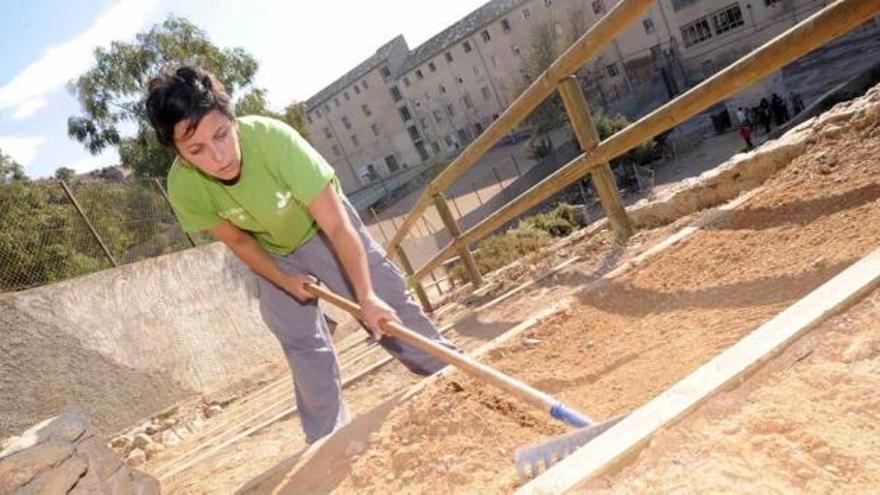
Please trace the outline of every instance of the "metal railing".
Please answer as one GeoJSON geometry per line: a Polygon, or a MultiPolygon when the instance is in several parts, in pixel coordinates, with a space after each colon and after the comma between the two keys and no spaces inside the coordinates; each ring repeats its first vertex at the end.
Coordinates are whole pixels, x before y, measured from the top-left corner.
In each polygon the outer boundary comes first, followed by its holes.
{"type": "MultiPolygon", "coordinates": [[[[573,74],[655,2],[644,0],[623,0],[570,47],[512,103],[507,110],[428,186],[406,218],[388,247],[388,252],[403,254],[400,244],[426,210],[434,203],[438,206],[444,201],[442,194],[504,136],[509,133],[557,89],[562,96],[569,118],[584,152],[564,166],[467,231],[457,233],[457,226],[444,222],[453,239],[416,271],[408,270],[410,285],[423,294],[419,281],[457,253],[469,266],[470,246],[581,178],[591,172],[612,228],[622,238],[630,233],[629,222],[607,165],[609,161],[624,154],[644,142],[672,128],[711,106],[833,39],[852,30],[880,12],[880,0],[837,0],[723,70],[600,143],[596,137],[583,94],[573,74]]],[[[480,285],[481,274],[468,271],[474,285],[480,285]]]]}

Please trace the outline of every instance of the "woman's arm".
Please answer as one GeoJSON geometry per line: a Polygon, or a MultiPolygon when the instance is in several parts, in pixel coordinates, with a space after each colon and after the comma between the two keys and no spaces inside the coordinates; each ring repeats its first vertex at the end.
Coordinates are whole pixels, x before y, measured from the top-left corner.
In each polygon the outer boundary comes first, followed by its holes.
{"type": "Polygon", "coordinates": [[[237,228],[228,222],[224,221],[208,231],[232,250],[235,255],[254,271],[279,287],[287,291],[299,300],[304,302],[314,298],[311,294],[304,289],[304,284],[316,281],[313,277],[303,274],[294,273],[290,274],[283,272],[276,263],[251,235],[237,228]]]}
{"type": "Polygon", "coordinates": [[[323,232],[327,235],[347,274],[362,310],[361,319],[378,339],[383,335],[378,322],[385,319],[399,321],[395,311],[378,297],[373,290],[368,261],[363,243],[354,227],[351,223],[342,203],[332,184],[328,184],[309,204],[309,211],[323,232]]]}

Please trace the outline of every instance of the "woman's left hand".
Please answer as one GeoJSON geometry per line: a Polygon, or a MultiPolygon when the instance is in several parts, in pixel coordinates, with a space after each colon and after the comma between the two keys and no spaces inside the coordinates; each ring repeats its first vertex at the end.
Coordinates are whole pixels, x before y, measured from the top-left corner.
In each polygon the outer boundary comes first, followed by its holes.
{"type": "Polygon", "coordinates": [[[395,311],[385,302],[377,296],[373,295],[367,297],[360,301],[361,309],[361,319],[377,340],[381,339],[384,334],[380,327],[379,322],[383,320],[395,321],[399,323],[401,322],[395,311]]]}

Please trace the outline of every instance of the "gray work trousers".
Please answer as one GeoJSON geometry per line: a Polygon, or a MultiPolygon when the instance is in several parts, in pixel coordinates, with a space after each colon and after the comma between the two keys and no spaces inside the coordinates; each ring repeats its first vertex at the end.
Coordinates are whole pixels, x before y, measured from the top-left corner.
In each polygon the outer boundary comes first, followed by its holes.
{"type": "MultiPolygon", "coordinates": [[[[279,340],[293,374],[295,400],[308,443],[312,443],[350,422],[350,414],[342,398],[339,365],[326,320],[315,301],[302,303],[264,278],[258,276],[260,310],[266,324],[279,340]]],[[[396,311],[404,326],[452,349],[456,348],[441,336],[433,324],[422,311],[405,293],[405,281],[399,269],[385,257],[385,251],[371,237],[353,208],[345,202],[350,219],[360,236],[366,252],[374,291],[396,311]]],[[[327,237],[320,231],[315,237],[286,256],[272,255],[282,270],[289,273],[311,274],[331,290],[344,297],[354,299],[353,290],[327,237]]],[[[384,348],[414,373],[428,376],[444,367],[444,363],[409,345],[387,336],[379,342],[384,348]]]]}

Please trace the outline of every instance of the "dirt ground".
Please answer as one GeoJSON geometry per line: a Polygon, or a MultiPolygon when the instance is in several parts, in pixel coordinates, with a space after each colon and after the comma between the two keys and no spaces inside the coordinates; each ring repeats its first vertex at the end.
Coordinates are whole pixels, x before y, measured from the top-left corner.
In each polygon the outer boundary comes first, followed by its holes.
{"type": "MultiPolygon", "coordinates": [[[[872,250],[880,237],[878,158],[880,154],[880,134],[876,125],[855,131],[844,125],[829,125],[798,159],[767,182],[765,190],[735,212],[727,222],[704,230],[627,275],[578,293],[577,303],[522,336],[539,341],[539,345],[527,346],[518,341],[496,348],[484,361],[558,397],[567,403],[598,418],[608,418],[641,405],[872,250]]],[[[283,489],[291,494],[305,487],[340,493],[421,492],[509,492],[519,484],[511,458],[516,447],[566,430],[524,405],[470,379],[455,375],[437,381],[402,406],[389,412],[363,452],[351,452],[335,466],[333,479],[293,475],[283,489]]],[[[555,278],[560,291],[546,294],[545,305],[560,299],[566,287],[584,287],[584,275],[572,269],[555,278]]]]}

